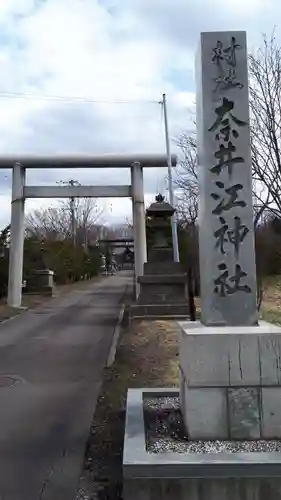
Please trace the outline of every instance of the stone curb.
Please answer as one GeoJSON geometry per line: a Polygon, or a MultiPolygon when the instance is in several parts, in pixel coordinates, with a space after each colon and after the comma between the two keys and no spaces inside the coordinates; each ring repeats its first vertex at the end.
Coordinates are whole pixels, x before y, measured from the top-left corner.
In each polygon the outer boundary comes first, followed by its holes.
{"type": "Polygon", "coordinates": [[[151,480],[167,478],[181,479],[204,478],[276,478],[280,478],[281,456],[280,452],[253,452],[225,453],[185,453],[171,452],[151,453],[147,452],[146,447],[145,429],[143,409],[143,397],[147,395],[161,397],[179,396],[179,388],[137,388],[128,390],[127,397],[126,418],[123,463],[123,480],[130,479],[147,479],[151,480]]]}
{"type": "Polygon", "coordinates": [[[115,360],[118,343],[121,330],[121,327],[123,322],[125,310],[125,305],[126,304],[122,303],[119,314],[117,322],[114,329],[112,340],[109,352],[106,363],[106,368],[108,368],[112,366],[115,360]]]}

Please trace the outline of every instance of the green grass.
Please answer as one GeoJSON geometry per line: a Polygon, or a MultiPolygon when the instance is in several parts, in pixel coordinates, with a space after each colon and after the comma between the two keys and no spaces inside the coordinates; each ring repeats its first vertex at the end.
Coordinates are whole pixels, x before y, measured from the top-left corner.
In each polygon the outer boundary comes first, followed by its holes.
{"type": "Polygon", "coordinates": [[[261,318],[269,322],[274,324],[281,325],[281,305],[280,301],[281,295],[281,275],[276,275],[274,276],[270,276],[263,279],[264,298],[261,307],[261,318]]]}
{"type": "Polygon", "coordinates": [[[270,323],[281,325],[281,311],[275,310],[276,309],[264,308],[262,307],[261,315],[261,319],[262,319],[270,323]]]}

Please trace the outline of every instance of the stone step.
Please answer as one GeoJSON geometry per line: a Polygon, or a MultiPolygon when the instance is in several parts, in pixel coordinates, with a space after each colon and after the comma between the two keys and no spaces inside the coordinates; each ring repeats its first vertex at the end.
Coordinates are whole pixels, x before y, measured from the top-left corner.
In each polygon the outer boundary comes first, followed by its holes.
{"type": "Polygon", "coordinates": [[[161,316],[170,317],[180,316],[185,317],[189,317],[189,307],[186,303],[184,304],[154,304],[150,305],[144,304],[134,304],[130,306],[130,310],[129,314],[131,318],[134,317],[150,317],[161,316]]]}
{"type": "Polygon", "coordinates": [[[163,262],[148,262],[144,263],[144,275],[162,275],[163,273],[163,269],[165,269],[165,274],[183,274],[183,270],[181,265],[180,263],[172,262],[165,262],[163,265],[163,262]]]}
{"type": "Polygon", "coordinates": [[[154,320],[169,321],[185,321],[189,319],[189,316],[185,315],[154,315],[136,316],[135,315],[130,318],[132,320],[149,320],[156,321],[154,320]]]}
{"type": "Polygon", "coordinates": [[[180,274],[167,274],[162,272],[162,274],[148,274],[141,276],[138,277],[138,282],[142,284],[152,285],[163,284],[170,284],[187,283],[187,275],[182,273],[180,274]]]}

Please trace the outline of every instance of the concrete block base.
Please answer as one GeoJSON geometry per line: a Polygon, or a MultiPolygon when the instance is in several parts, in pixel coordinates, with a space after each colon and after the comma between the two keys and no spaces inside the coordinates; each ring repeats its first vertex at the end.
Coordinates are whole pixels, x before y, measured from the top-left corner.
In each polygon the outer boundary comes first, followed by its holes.
{"type": "Polygon", "coordinates": [[[156,319],[160,318],[173,319],[178,319],[179,321],[183,321],[189,318],[189,307],[187,303],[183,303],[173,304],[165,303],[167,304],[132,304],[130,307],[130,314],[131,318],[143,318],[156,319]]]}
{"type": "Polygon", "coordinates": [[[263,478],[247,479],[219,479],[170,478],[154,479],[148,478],[126,479],[123,491],[123,499],[128,500],[217,500],[280,500],[281,496],[281,483],[279,479],[272,479],[268,480],[263,478]]]}
{"type": "Polygon", "coordinates": [[[29,287],[31,288],[25,288],[27,289],[22,292],[26,295],[39,295],[48,296],[52,297],[54,294],[55,287],[39,287],[33,288],[29,287]]]}
{"type": "Polygon", "coordinates": [[[168,396],[179,396],[179,391],[175,389],[130,389],[128,393],[123,462],[123,500],[153,500],[157,499],[166,500],[271,500],[281,500],[281,480],[280,476],[281,454],[276,452],[266,453],[220,453],[216,454],[202,453],[148,453],[146,449],[145,432],[143,410],[143,397],[151,395],[163,397],[168,396]]]}
{"type": "Polygon", "coordinates": [[[34,270],[30,275],[27,280],[26,288],[25,289],[25,293],[30,295],[39,294],[43,295],[52,296],[54,292],[54,272],[50,270],[46,269],[47,270],[34,270]]]}
{"type": "Polygon", "coordinates": [[[192,439],[279,439],[281,435],[281,365],[280,361],[281,343],[281,328],[262,321],[259,326],[233,327],[207,327],[198,322],[180,322],[179,342],[181,381],[181,400],[183,416],[188,435],[192,439]]]}

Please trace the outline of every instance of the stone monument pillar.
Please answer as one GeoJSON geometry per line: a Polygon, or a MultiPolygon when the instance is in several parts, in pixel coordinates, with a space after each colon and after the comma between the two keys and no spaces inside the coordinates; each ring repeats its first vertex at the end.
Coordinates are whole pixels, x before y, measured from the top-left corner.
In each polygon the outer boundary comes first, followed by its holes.
{"type": "Polygon", "coordinates": [[[200,200],[199,233],[201,298],[202,323],[206,325],[253,325],[257,322],[256,293],[256,277],[253,218],[248,89],[246,32],[202,33],[196,65],[197,81],[197,133],[198,165],[200,181],[200,200]]]}
{"type": "Polygon", "coordinates": [[[256,285],[252,193],[246,36],[246,32],[215,32],[201,34],[200,47],[197,62],[197,135],[200,194],[199,242],[200,246],[201,322],[192,322],[181,323],[180,348],[181,404],[184,421],[190,439],[264,439],[281,437],[281,368],[280,360],[281,328],[264,322],[257,323],[256,285]]]}

